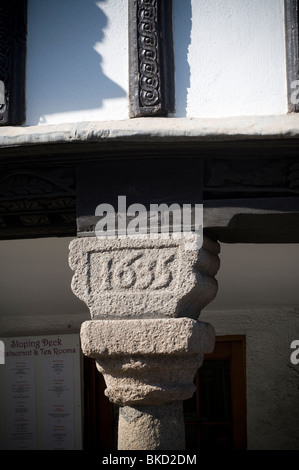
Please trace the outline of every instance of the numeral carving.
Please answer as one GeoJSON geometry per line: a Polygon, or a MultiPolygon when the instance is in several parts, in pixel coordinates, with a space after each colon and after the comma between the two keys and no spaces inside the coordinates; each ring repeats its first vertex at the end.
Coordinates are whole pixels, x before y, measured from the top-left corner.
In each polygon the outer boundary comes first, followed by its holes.
{"type": "Polygon", "coordinates": [[[174,264],[175,258],[175,250],[170,249],[166,250],[132,250],[129,252],[124,252],[124,257],[116,256],[114,252],[104,252],[92,253],[91,256],[97,259],[91,259],[91,266],[97,266],[97,273],[93,272],[90,274],[92,289],[103,290],[130,290],[134,291],[139,290],[157,290],[169,287],[174,279],[175,275],[175,268],[174,264]]]}

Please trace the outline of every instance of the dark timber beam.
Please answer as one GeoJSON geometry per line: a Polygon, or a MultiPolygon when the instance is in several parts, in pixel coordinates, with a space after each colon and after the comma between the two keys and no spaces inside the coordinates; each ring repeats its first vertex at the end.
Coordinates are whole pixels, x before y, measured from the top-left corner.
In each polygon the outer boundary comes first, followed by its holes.
{"type": "Polygon", "coordinates": [[[140,117],[165,116],[174,111],[173,47],[172,40],[172,0],[129,0],[129,67],[130,89],[130,117],[140,117]]]}
{"type": "Polygon", "coordinates": [[[230,129],[231,120],[216,132],[214,122],[212,128],[191,126],[184,121],[168,118],[147,120],[146,126],[142,128],[143,119],[132,119],[120,127],[115,123],[104,126],[93,123],[59,127],[13,128],[2,128],[0,147],[0,239],[11,239],[56,236],[94,236],[96,205],[103,203],[117,204],[116,195],[127,195],[127,205],[137,202],[146,205],[150,203],[204,203],[204,227],[209,237],[228,243],[299,243],[299,200],[298,115],[294,114],[282,117],[267,119],[255,117],[242,132],[237,128],[225,134],[224,130],[230,129]],[[277,129],[278,133],[271,137],[271,129],[277,129]]]}
{"type": "Polygon", "coordinates": [[[204,214],[204,227],[207,235],[220,241],[226,243],[299,243],[299,197],[266,197],[261,198],[210,200],[203,200],[204,214]]]}

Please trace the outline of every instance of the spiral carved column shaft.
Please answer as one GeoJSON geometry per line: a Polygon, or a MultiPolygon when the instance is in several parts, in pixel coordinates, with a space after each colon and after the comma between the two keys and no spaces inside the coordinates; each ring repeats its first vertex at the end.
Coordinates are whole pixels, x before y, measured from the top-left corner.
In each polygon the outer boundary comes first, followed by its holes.
{"type": "Polygon", "coordinates": [[[212,351],[214,347],[214,330],[209,324],[197,321],[201,309],[215,297],[217,290],[217,283],[214,277],[219,267],[219,244],[205,238],[200,251],[186,245],[184,238],[159,238],[101,240],[94,238],[82,238],[74,240],[70,246],[70,265],[75,272],[72,284],[73,292],[88,305],[92,318],[81,326],[81,340],[83,353],[95,359],[99,371],[103,374],[107,386],[105,393],[113,403],[120,405],[119,432],[119,449],[139,450],[166,449],[184,449],[184,424],[182,410],[182,401],[191,397],[195,390],[193,380],[197,369],[201,366],[204,354],[212,351]],[[171,421],[176,426],[168,426],[171,421]]]}

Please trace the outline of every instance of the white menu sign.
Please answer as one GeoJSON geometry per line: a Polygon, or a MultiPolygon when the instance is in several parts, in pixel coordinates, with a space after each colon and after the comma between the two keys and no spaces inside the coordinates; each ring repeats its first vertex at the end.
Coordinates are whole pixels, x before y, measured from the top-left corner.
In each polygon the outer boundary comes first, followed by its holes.
{"type": "Polygon", "coordinates": [[[80,358],[80,343],[78,335],[53,335],[47,336],[1,338],[5,345],[5,362],[0,367],[0,450],[73,450],[82,448],[81,423],[81,389],[80,358]]]}
{"type": "Polygon", "coordinates": [[[43,385],[43,396],[44,402],[43,413],[44,431],[43,429],[44,448],[57,450],[62,449],[70,449],[74,440],[74,418],[72,410],[74,406],[73,391],[73,379],[72,358],[70,355],[63,358],[58,358],[46,357],[44,362],[43,385]]]}
{"type": "Polygon", "coordinates": [[[19,359],[13,358],[7,362],[7,369],[6,373],[7,377],[5,394],[6,392],[6,415],[8,418],[6,427],[7,431],[6,435],[7,445],[7,449],[11,450],[16,449],[23,450],[30,449],[34,450],[36,447],[36,410],[35,403],[36,399],[35,388],[35,365],[34,358],[30,357],[24,359],[19,359]]]}

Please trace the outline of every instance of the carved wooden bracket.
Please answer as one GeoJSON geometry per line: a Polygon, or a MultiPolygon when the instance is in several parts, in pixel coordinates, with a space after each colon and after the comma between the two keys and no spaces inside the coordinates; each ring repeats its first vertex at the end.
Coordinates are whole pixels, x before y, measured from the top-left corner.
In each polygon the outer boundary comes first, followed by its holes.
{"type": "Polygon", "coordinates": [[[0,125],[11,125],[22,124],[25,119],[25,67],[26,47],[27,25],[27,0],[0,0],[0,125]]]}
{"type": "Polygon", "coordinates": [[[158,116],[164,116],[174,111],[173,47],[172,42],[172,0],[129,0],[129,48],[130,74],[130,117],[158,116]]]}

